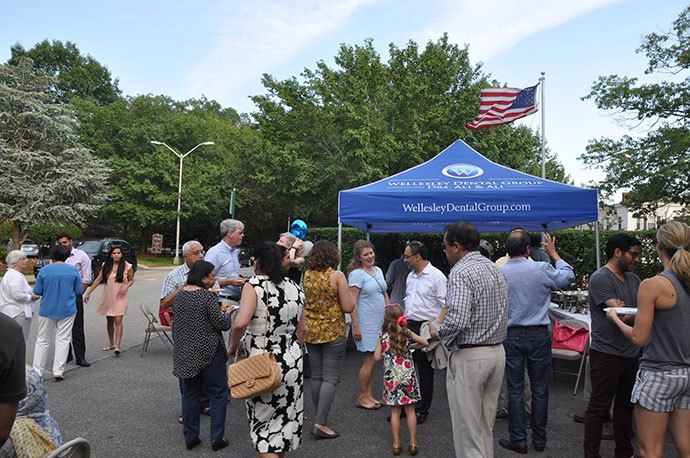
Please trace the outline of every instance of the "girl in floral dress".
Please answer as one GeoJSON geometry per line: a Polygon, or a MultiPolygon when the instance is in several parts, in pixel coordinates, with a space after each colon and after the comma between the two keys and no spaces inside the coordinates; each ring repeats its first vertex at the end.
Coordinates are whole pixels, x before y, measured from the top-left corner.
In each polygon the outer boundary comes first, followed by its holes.
{"type": "Polygon", "coordinates": [[[417,425],[414,404],[421,399],[410,349],[413,344],[418,348],[428,346],[427,340],[407,329],[407,320],[402,308],[399,304],[387,304],[384,309],[384,320],[381,337],[378,342],[374,355],[376,361],[384,360],[384,402],[391,407],[391,426],[393,438],[393,445],[392,450],[394,455],[400,455],[401,451],[400,440],[400,418],[403,407],[406,415],[410,438],[409,453],[415,456],[418,452],[416,433],[417,425]]]}

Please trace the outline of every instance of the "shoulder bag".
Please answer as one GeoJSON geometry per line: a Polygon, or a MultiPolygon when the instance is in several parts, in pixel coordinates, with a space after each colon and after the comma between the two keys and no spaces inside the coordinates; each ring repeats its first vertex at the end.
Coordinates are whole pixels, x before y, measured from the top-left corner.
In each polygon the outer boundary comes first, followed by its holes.
{"type": "MultiPolygon", "coordinates": [[[[227,371],[230,394],[233,399],[248,399],[274,390],[282,384],[282,373],[272,352],[268,351],[264,351],[264,353],[252,356],[238,362],[236,357],[234,363],[229,366],[227,371]]],[[[266,307],[266,317],[267,325],[266,340],[268,343],[268,329],[270,329],[270,315],[268,309],[268,304],[266,291],[266,287],[264,284],[264,303],[266,307]]]]}
{"type": "Polygon", "coordinates": [[[562,325],[559,321],[555,321],[552,338],[552,349],[557,349],[574,351],[579,353],[583,353],[586,347],[589,337],[590,332],[586,327],[577,328],[566,325],[562,325]]]}

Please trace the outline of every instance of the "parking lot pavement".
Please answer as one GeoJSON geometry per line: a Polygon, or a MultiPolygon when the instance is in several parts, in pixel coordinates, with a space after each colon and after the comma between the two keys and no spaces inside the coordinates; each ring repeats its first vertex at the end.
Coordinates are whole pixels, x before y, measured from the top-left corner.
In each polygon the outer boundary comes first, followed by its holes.
{"type": "MultiPolygon", "coordinates": [[[[79,436],[86,438],[91,444],[94,457],[215,456],[209,446],[209,417],[201,416],[202,445],[190,452],[185,451],[180,424],[176,421],[180,412],[178,382],[172,375],[171,355],[157,338],[143,357],[139,356],[139,347],[130,348],[119,357],[111,356],[95,361],[89,369],[77,368],[68,372],[64,382],[46,381],[49,409],[58,422],[65,441],[79,436]]],[[[314,413],[309,388],[309,379],[305,380],[305,419],[302,448],[287,455],[297,457],[342,457],[346,456],[379,457],[390,455],[391,439],[390,424],[385,421],[389,411],[384,407],[375,412],[355,408],[357,374],[362,357],[350,346],[329,421],[342,436],[332,440],[314,440],[310,434],[314,413]]],[[[572,415],[585,409],[582,394],[572,395],[574,377],[560,376],[551,384],[547,451],[540,456],[565,458],[582,456],[583,425],[572,422],[572,415]]],[[[453,457],[452,430],[446,396],[444,371],[437,371],[434,401],[427,422],[418,426],[419,456],[453,457]]],[[[232,444],[222,452],[223,456],[244,457],[256,455],[249,438],[244,402],[233,400],[229,403],[225,434],[232,444]]],[[[495,457],[511,457],[515,455],[497,445],[499,439],[508,437],[508,421],[498,421],[494,428],[495,457]]],[[[602,441],[602,456],[613,456],[614,441],[602,441]]],[[[376,386],[380,389],[381,371],[379,366],[375,375],[376,386]]],[[[407,434],[404,425],[401,434],[406,455],[407,434]]]]}

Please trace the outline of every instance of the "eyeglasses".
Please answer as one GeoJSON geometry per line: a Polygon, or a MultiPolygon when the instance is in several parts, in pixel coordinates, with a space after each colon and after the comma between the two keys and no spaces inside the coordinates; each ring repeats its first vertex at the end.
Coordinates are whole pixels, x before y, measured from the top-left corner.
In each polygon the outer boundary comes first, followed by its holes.
{"type": "Polygon", "coordinates": [[[407,259],[411,258],[417,255],[418,253],[414,254],[406,255],[408,254],[403,254],[404,258],[407,259]]]}
{"type": "Polygon", "coordinates": [[[640,252],[636,251],[634,251],[628,250],[627,252],[634,258],[638,258],[640,256],[640,252]]]}
{"type": "Polygon", "coordinates": [[[441,244],[441,248],[444,252],[448,246],[449,247],[453,246],[456,242],[449,243],[445,241],[444,240],[441,244]]]}

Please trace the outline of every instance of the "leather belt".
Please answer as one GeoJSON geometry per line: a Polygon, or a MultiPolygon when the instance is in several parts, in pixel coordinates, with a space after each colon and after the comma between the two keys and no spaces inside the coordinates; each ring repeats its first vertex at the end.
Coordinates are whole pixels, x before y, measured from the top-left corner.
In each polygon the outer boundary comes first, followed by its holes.
{"type": "Polygon", "coordinates": [[[511,330],[509,329],[524,330],[531,330],[544,331],[548,331],[548,326],[546,325],[533,325],[531,326],[512,326],[507,329],[511,330]]]}
{"type": "Polygon", "coordinates": [[[499,344],[462,344],[457,347],[457,349],[477,348],[480,347],[492,347],[499,344]]]}

